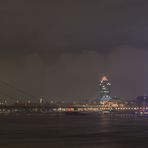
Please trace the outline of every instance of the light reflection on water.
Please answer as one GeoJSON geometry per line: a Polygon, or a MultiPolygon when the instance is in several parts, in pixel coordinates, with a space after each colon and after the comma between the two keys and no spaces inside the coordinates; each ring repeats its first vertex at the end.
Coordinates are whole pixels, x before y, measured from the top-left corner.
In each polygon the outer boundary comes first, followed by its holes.
{"type": "Polygon", "coordinates": [[[0,116],[0,148],[25,147],[39,147],[68,148],[72,147],[79,148],[109,148],[124,147],[129,148],[134,147],[147,147],[148,141],[148,118],[139,117],[132,115],[106,115],[92,114],[85,116],[75,116],[61,115],[55,114],[53,115],[18,115],[0,116]]]}

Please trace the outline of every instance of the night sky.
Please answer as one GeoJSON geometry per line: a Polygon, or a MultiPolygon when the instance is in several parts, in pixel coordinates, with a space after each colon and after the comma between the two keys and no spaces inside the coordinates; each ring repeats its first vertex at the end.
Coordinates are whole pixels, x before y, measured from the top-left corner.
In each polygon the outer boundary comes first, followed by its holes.
{"type": "MultiPolygon", "coordinates": [[[[33,95],[38,97],[42,96],[50,99],[51,98],[56,100],[69,99],[82,99],[95,98],[97,94],[97,83],[102,75],[107,75],[112,83],[112,96],[116,96],[128,98],[134,98],[139,95],[148,94],[148,1],[146,0],[89,0],[5,0],[1,0],[0,3],[0,81],[4,81],[33,95]]],[[[6,88],[0,87],[0,93],[6,92],[10,95],[6,88]]]]}

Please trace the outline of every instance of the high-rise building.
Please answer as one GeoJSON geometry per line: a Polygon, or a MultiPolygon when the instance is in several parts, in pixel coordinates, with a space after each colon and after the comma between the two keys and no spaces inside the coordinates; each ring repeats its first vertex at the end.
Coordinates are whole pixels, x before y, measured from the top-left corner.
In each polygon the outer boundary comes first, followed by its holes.
{"type": "Polygon", "coordinates": [[[103,76],[100,82],[100,97],[103,98],[109,97],[111,92],[111,84],[106,76],[103,76]]]}
{"type": "Polygon", "coordinates": [[[111,91],[111,84],[107,77],[105,76],[104,75],[101,79],[100,84],[100,100],[101,104],[103,104],[110,100],[112,98],[110,97],[111,91]]]}

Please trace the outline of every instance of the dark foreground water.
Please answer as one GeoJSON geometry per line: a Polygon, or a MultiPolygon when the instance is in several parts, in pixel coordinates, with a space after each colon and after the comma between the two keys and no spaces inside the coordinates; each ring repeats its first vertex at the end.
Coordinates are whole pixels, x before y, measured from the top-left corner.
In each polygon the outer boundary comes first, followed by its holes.
{"type": "Polygon", "coordinates": [[[95,114],[91,114],[86,116],[80,116],[58,115],[8,115],[4,116],[0,115],[0,148],[148,148],[148,119],[139,117],[129,116],[124,116],[120,115],[116,116],[101,115],[95,114]]]}

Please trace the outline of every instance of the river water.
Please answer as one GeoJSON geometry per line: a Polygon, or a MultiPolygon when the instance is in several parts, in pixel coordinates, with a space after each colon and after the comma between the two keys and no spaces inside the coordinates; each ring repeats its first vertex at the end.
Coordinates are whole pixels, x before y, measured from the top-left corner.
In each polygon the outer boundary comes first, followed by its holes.
{"type": "Polygon", "coordinates": [[[132,116],[130,115],[107,115],[91,114],[83,116],[77,115],[79,116],[71,115],[57,114],[31,115],[0,115],[0,148],[148,148],[148,118],[132,116]]]}

